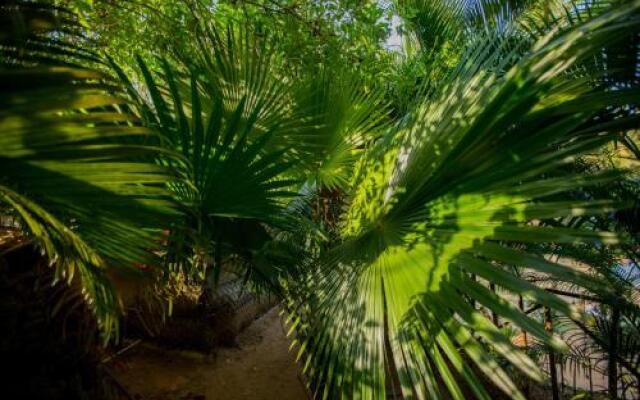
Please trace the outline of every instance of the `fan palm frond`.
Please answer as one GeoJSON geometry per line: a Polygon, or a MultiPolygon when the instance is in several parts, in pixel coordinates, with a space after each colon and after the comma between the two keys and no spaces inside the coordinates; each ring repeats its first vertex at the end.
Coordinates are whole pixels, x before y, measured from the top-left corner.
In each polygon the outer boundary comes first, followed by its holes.
{"type": "Polygon", "coordinates": [[[1,6],[3,16],[10,16],[10,24],[3,25],[0,44],[2,92],[0,103],[0,201],[20,217],[20,226],[44,251],[56,268],[57,278],[77,283],[86,300],[92,307],[107,338],[116,331],[118,305],[108,274],[112,271],[144,272],[133,264],[159,265],[152,250],[158,247],[156,240],[164,216],[173,214],[164,185],[168,180],[167,171],[153,164],[139,161],[160,149],[135,144],[154,134],[140,125],[135,116],[126,112],[126,105],[115,82],[98,70],[79,66],[100,60],[83,47],[72,17],[63,10],[31,3],[1,6]]]}
{"type": "MultiPolygon", "coordinates": [[[[611,97],[607,92],[592,88],[567,71],[578,62],[598,52],[603,44],[615,42],[640,26],[634,14],[640,5],[636,2],[583,23],[572,29],[548,34],[504,74],[495,72],[512,61],[490,43],[465,58],[465,65],[449,78],[438,97],[425,103],[416,111],[410,122],[389,133],[365,168],[343,223],[343,243],[328,253],[305,281],[311,288],[291,310],[291,322],[301,341],[300,357],[319,397],[384,398],[390,382],[398,381],[403,397],[441,398],[443,389],[454,398],[465,398],[462,382],[479,398],[490,399],[477,371],[513,398],[523,398],[518,389],[491,354],[489,348],[534,380],[544,379],[537,365],[513,345],[490,320],[464,300],[464,294],[558,350],[566,349],[565,344],[512,304],[506,295],[492,292],[481,282],[492,282],[499,287],[579,320],[580,314],[560,298],[520,278],[497,264],[525,266],[560,281],[569,281],[593,291],[607,292],[607,288],[580,272],[508,244],[547,242],[565,243],[586,242],[609,244],[619,241],[615,234],[568,228],[553,228],[540,225],[537,221],[564,216],[607,212],[621,206],[615,202],[553,201],[548,196],[603,180],[615,179],[616,173],[549,178],[544,175],[573,161],[575,157],[606,142],[633,126],[633,118],[620,117],[612,123],[600,123],[596,115],[609,107],[611,97]]],[[[633,89],[627,95],[638,96],[633,89]]]]}

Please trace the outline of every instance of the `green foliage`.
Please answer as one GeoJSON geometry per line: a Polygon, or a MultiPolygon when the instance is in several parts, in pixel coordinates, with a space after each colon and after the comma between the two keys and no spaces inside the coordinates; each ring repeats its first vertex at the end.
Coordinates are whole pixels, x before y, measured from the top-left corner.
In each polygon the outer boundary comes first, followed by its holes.
{"type": "Polygon", "coordinates": [[[243,51],[254,51],[253,47],[246,46],[242,35],[230,30],[226,41],[230,47],[223,47],[220,36],[212,32],[210,39],[221,47],[207,47],[200,64],[193,62],[187,67],[173,67],[165,60],[161,60],[162,72],[153,73],[142,59],[138,59],[140,74],[146,85],[145,90],[152,102],[148,103],[120,69],[120,77],[127,83],[131,97],[136,99],[139,110],[146,124],[160,132],[157,146],[177,150],[183,157],[173,160],[160,157],[157,161],[160,165],[167,165],[177,173],[178,179],[170,184],[170,188],[175,200],[186,211],[185,220],[172,228],[170,257],[180,265],[194,257],[195,266],[206,268],[213,263],[213,256],[220,257],[220,252],[229,250],[220,246],[234,246],[232,225],[244,224],[243,220],[253,221],[253,230],[261,230],[259,223],[277,224],[283,213],[283,199],[292,196],[290,188],[294,181],[286,178],[285,172],[291,168],[292,160],[287,156],[288,146],[285,125],[295,132],[296,127],[289,123],[283,91],[287,86],[271,79],[265,53],[248,55],[243,51]],[[236,64],[237,50],[244,61],[255,60],[255,64],[236,64]]]}
{"type": "MultiPolygon", "coordinates": [[[[441,397],[444,389],[454,398],[463,398],[462,381],[479,398],[489,398],[476,372],[480,371],[512,398],[523,397],[489,352],[489,348],[536,381],[543,378],[535,363],[518,351],[493,323],[465,301],[463,294],[543,340],[547,344],[561,351],[564,344],[546,333],[541,325],[470,277],[474,276],[578,319],[580,315],[559,298],[499,267],[503,264],[525,266],[558,281],[568,281],[599,293],[611,290],[584,274],[510,246],[518,242],[594,243],[611,244],[619,241],[615,234],[571,228],[548,228],[535,221],[564,216],[598,213],[619,207],[613,202],[553,201],[549,196],[617,176],[574,175],[557,178],[544,176],[632,127],[636,119],[620,116],[613,125],[592,118],[610,107],[607,93],[584,85],[584,79],[568,73],[576,63],[596,54],[602,45],[620,40],[640,25],[632,16],[638,5],[622,7],[570,29],[542,37],[515,65],[498,42],[489,42],[463,56],[464,64],[407,118],[411,121],[389,132],[392,137],[381,144],[384,157],[373,151],[354,193],[355,198],[344,218],[343,242],[326,254],[305,281],[313,283],[300,304],[293,299],[292,325],[299,331],[301,360],[318,397],[385,398],[389,380],[398,379],[402,396],[441,397]],[[435,378],[444,380],[444,388],[435,378]]],[[[627,93],[637,96],[634,88],[627,93]]]]}
{"type": "Polygon", "coordinates": [[[560,297],[524,277],[523,270],[573,286],[613,303],[617,298],[615,281],[606,277],[612,256],[601,249],[630,246],[634,216],[618,214],[635,192],[624,187],[608,191],[626,172],[589,161],[590,154],[618,142],[634,152],[637,132],[637,58],[623,56],[639,35],[639,1],[569,6],[568,2],[489,2],[479,11],[464,1],[406,0],[385,11],[377,2],[256,1],[218,2],[211,8],[206,1],[127,2],[117,6],[99,0],[79,9],[88,30],[81,30],[67,12],[23,5],[28,24],[12,24],[41,30],[18,42],[16,31],[0,31],[4,64],[0,76],[11,83],[3,93],[0,126],[0,203],[20,218],[22,228],[41,245],[65,279],[80,271],[81,284],[107,333],[114,327],[115,295],[109,288],[108,272],[141,263],[158,270],[158,277],[184,273],[192,279],[215,280],[223,265],[234,264],[246,278],[284,295],[285,309],[304,372],[317,398],[385,398],[390,392],[408,398],[488,398],[487,381],[513,398],[524,398],[504,367],[514,368],[533,381],[545,379],[539,365],[512,344],[510,334],[516,326],[556,351],[566,351],[566,344],[511,301],[515,295],[579,322],[585,317],[560,297]],[[391,10],[402,16],[407,52],[395,55],[382,47],[391,10]],[[552,252],[603,266],[588,274],[545,256],[552,252]],[[82,33],[88,32],[108,56],[90,50],[82,33]],[[499,319],[511,322],[511,331],[495,325],[499,319]]]}
{"type": "Polygon", "coordinates": [[[155,239],[163,217],[171,213],[167,194],[163,187],[168,178],[167,170],[141,160],[159,150],[139,144],[153,133],[138,124],[134,115],[125,111],[126,105],[113,80],[96,70],[75,66],[96,59],[72,43],[74,32],[59,27],[74,27],[73,16],[62,11],[55,11],[26,3],[18,9],[2,6],[3,15],[9,16],[10,24],[3,25],[0,74],[2,89],[0,120],[0,203],[10,206],[28,235],[42,248],[56,268],[56,278],[77,286],[93,309],[106,336],[117,332],[117,303],[108,275],[110,270],[139,274],[143,273],[134,263],[156,265],[155,239]]]}

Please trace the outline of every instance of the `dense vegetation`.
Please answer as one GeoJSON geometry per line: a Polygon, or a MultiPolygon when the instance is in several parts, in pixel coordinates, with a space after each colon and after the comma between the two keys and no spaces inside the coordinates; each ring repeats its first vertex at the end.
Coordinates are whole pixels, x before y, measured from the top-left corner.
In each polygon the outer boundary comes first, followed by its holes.
{"type": "MultiPolygon", "coordinates": [[[[44,2],[10,1],[0,5],[0,254],[4,288],[15,278],[16,252],[28,245],[41,251],[47,262],[35,261],[38,276],[57,282],[48,297],[52,315],[67,309],[86,334],[109,346],[119,341],[122,320],[132,296],[149,304],[147,312],[170,316],[172,300],[186,284],[202,286],[202,302],[215,291],[221,272],[234,271],[252,291],[273,293],[281,299],[294,347],[311,392],[319,398],[492,398],[495,388],[513,399],[528,396],[530,382],[548,382],[555,398],[559,393],[555,362],[591,363],[600,357],[610,397],[638,395],[640,388],[640,326],[638,209],[640,2],[621,0],[398,0],[394,2],[336,0],[140,1],[77,0],[44,2]],[[595,313],[580,309],[572,300],[595,303],[595,313]],[[550,360],[550,378],[538,360],[543,356],[550,360]],[[395,48],[386,44],[390,36],[403,39],[395,48]]],[[[21,301],[2,309],[7,316],[21,301]]]]}

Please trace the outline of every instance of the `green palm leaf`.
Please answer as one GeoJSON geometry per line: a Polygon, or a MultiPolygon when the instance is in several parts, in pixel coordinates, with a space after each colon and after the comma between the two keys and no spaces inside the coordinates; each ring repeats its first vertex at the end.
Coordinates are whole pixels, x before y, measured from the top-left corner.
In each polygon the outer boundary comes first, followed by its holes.
{"type": "Polygon", "coordinates": [[[157,258],[151,251],[159,246],[155,241],[162,224],[158,216],[172,212],[163,186],[169,177],[164,169],[138,160],[158,151],[153,148],[136,144],[152,133],[137,123],[135,116],[121,111],[126,104],[119,96],[114,82],[96,70],[74,65],[89,63],[87,53],[72,40],[79,40],[73,31],[74,24],[67,12],[35,4],[2,7],[3,15],[11,15],[12,24],[4,25],[0,50],[3,63],[0,67],[0,78],[3,82],[0,103],[0,203],[7,204],[20,219],[21,226],[51,260],[56,269],[56,276],[78,287],[95,312],[106,339],[116,331],[118,304],[109,276],[113,271],[143,272],[133,264],[159,265],[157,258]]]}
{"type": "MultiPolygon", "coordinates": [[[[611,124],[594,117],[608,108],[609,93],[594,89],[568,70],[595,53],[606,43],[618,41],[640,26],[634,13],[640,5],[637,1],[565,31],[544,36],[514,67],[508,68],[512,60],[494,43],[472,50],[464,65],[442,85],[440,93],[417,109],[410,122],[392,130],[366,163],[343,223],[343,243],[326,254],[298,286],[311,288],[292,298],[291,323],[301,341],[299,356],[318,398],[384,398],[391,383],[397,380],[402,397],[441,398],[445,390],[452,398],[465,398],[462,382],[479,398],[489,398],[478,372],[513,398],[523,398],[494,355],[507,360],[534,381],[544,378],[537,365],[515,347],[493,323],[467,301],[463,294],[531,333],[559,351],[565,347],[562,342],[546,333],[541,325],[510,304],[509,298],[487,290],[487,282],[578,319],[580,315],[561,299],[503,269],[501,265],[520,265],[562,281],[575,282],[592,291],[607,291],[584,274],[511,246],[516,243],[573,242],[616,243],[617,237],[610,233],[541,226],[538,221],[563,216],[606,212],[620,206],[611,202],[549,202],[550,195],[616,176],[566,176],[560,179],[544,176],[574,160],[577,156],[610,140],[634,125],[634,119],[621,117],[611,124]]],[[[638,98],[635,89],[618,94],[638,98]]]]}
{"type": "Polygon", "coordinates": [[[306,128],[307,120],[291,116],[295,113],[289,104],[292,90],[289,84],[280,80],[274,63],[269,64],[268,49],[262,40],[236,28],[230,28],[223,34],[212,28],[203,34],[198,57],[173,63],[163,59],[159,61],[160,71],[151,71],[144,60],[138,59],[141,80],[144,86],[133,83],[118,65],[112,65],[128,89],[129,96],[138,104],[137,109],[145,123],[161,134],[152,143],[169,151],[175,148],[182,156],[178,159],[157,157],[156,162],[173,170],[177,178],[169,185],[173,196],[185,211],[185,219],[171,227],[172,247],[167,260],[196,273],[212,267],[217,275],[224,258],[256,253],[270,238],[264,226],[283,226],[286,207],[298,180],[292,170],[297,158],[291,151],[292,141],[287,135],[306,128]]]}
{"type": "Polygon", "coordinates": [[[389,109],[385,104],[380,90],[366,88],[366,85],[351,74],[338,69],[330,71],[312,71],[303,84],[296,86],[295,106],[299,111],[293,116],[307,118],[313,125],[306,129],[300,129],[294,134],[289,135],[300,162],[303,174],[310,177],[311,183],[320,188],[337,189],[347,189],[352,182],[353,171],[356,163],[366,149],[380,137],[389,124],[389,109]]]}

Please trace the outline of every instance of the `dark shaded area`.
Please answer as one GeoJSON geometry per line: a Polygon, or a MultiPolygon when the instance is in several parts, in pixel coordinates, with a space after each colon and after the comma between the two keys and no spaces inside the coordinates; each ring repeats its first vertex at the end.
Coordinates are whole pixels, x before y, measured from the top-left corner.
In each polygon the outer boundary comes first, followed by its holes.
{"type": "Polygon", "coordinates": [[[91,350],[98,348],[95,322],[79,297],[61,283],[53,285],[53,269],[48,266],[46,261],[31,245],[25,245],[0,257],[0,320],[2,324],[2,333],[0,337],[0,350],[2,399],[96,399],[117,398],[118,390],[110,381],[105,372],[98,367],[97,353],[91,350]]]}
{"type": "Polygon", "coordinates": [[[275,297],[261,296],[249,291],[238,276],[223,272],[218,283],[204,296],[199,285],[188,285],[173,298],[172,315],[163,321],[158,313],[133,308],[129,310],[124,323],[124,332],[126,337],[143,339],[168,349],[192,350],[207,354],[214,354],[219,347],[236,347],[238,334],[251,323],[275,304],[275,297]]]}

